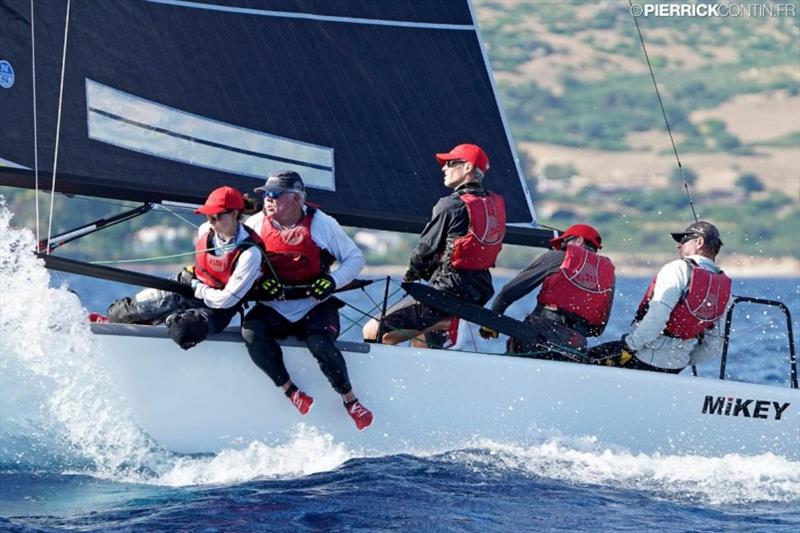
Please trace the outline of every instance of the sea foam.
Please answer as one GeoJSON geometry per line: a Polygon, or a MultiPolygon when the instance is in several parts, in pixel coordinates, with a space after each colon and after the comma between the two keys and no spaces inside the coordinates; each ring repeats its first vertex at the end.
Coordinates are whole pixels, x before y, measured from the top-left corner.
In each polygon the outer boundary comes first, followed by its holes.
{"type": "Polygon", "coordinates": [[[0,360],[0,464],[28,470],[65,472],[77,472],[115,481],[174,486],[238,483],[260,478],[295,477],[335,468],[351,457],[346,448],[333,442],[332,437],[300,424],[294,429],[294,437],[284,445],[274,446],[253,442],[241,449],[229,449],[214,455],[183,456],[169,452],[140,430],[120,395],[112,388],[101,364],[85,310],[76,294],[65,285],[51,287],[51,278],[42,260],[32,253],[37,242],[30,230],[11,227],[12,215],[0,198],[0,360]]]}
{"type": "Polygon", "coordinates": [[[579,485],[597,485],[627,490],[640,491],[669,500],[699,502],[715,505],[761,502],[800,502],[800,464],[769,453],[755,456],[728,455],[716,457],[633,454],[622,450],[612,450],[590,439],[554,438],[533,446],[520,446],[484,441],[475,444],[476,448],[446,454],[444,458],[465,464],[476,472],[490,473],[512,470],[527,475],[579,485]]]}

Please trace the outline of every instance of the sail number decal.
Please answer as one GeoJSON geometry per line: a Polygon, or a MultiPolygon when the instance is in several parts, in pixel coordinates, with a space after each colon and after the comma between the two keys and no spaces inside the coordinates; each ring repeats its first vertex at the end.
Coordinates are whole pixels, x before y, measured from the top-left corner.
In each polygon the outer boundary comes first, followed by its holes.
{"type": "Polygon", "coordinates": [[[707,395],[704,400],[702,411],[703,414],[779,420],[790,405],[789,402],[779,402],[767,400],[760,400],[718,396],[718,397],[707,395]]]}
{"type": "Polygon", "coordinates": [[[6,60],[0,60],[0,87],[7,89],[11,88],[13,86],[15,79],[15,75],[14,70],[11,64],[6,60]]]}

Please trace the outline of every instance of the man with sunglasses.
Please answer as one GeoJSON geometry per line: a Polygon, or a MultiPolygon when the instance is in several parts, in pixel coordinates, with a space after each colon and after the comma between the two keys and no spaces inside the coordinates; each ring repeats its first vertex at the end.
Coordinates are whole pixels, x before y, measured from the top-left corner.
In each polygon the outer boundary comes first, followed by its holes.
{"type": "Polygon", "coordinates": [[[631,330],[621,340],[603,344],[592,349],[591,354],[596,364],[677,374],[688,366],[721,354],[724,333],[720,323],[731,302],[731,281],[714,262],[723,244],[718,229],[708,221],[697,221],[681,232],[670,234],[677,244],[679,258],[664,265],[650,284],[638,308],[631,330]]]}
{"type": "Polygon", "coordinates": [[[261,276],[263,256],[261,240],[255,232],[238,221],[245,208],[245,199],[239,191],[229,186],[222,186],[211,192],[203,205],[194,212],[206,216],[207,221],[199,227],[195,253],[195,263],[178,274],[178,281],[192,287],[195,298],[188,298],[165,291],[147,289],[130,298],[124,298],[113,303],[109,309],[109,319],[114,322],[155,324],[165,320],[171,338],[184,349],[188,349],[203,341],[209,333],[222,331],[241,307],[241,301],[261,276]]]}
{"type": "MultiPolygon", "coordinates": [[[[552,249],[538,256],[523,270],[503,287],[492,305],[492,311],[502,314],[513,303],[541,286],[537,299],[537,307],[525,318],[541,341],[534,343],[526,342],[513,338],[508,341],[509,353],[526,354],[544,359],[573,361],[580,359],[586,348],[586,337],[602,335],[609,319],[613,302],[615,279],[615,268],[610,259],[597,253],[602,247],[601,235],[594,227],[584,224],[574,224],[559,236],[549,241],[552,249]]],[[[483,338],[498,338],[498,333],[490,328],[481,327],[479,332],[483,338]]]]}
{"type": "Polygon", "coordinates": [[[252,216],[246,222],[263,240],[267,256],[267,267],[261,289],[268,295],[245,316],[242,325],[242,333],[252,360],[283,392],[302,415],[307,415],[315,400],[294,384],[284,364],[281,348],[276,340],[292,335],[304,341],[334,390],[341,395],[345,408],[360,432],[372,423],[373,415],[356,397],[351,386],[345,361],[335,343],[340,331],[339,310],[342,302],[330,297],[334,290],[354,280],[365,264],[363,254],[343,230],[336,220],[305,201],[306,193],[302,178],[295,171],[281,171],[269,177],[264,186],[254,189],[264,195],[264,210],[252,216]],[[334,272],[328,270],[333,259],[340,263],[334,272]]]}
{"type": "MultiPolygon", "coordinates": [[[[444,186],[454,190],[451,194],[439,200],[433,208],[431,220],[425,227],[412,253],[404,281],[427,280],[431,286],[470,303],[484,305],[494,293],[489,268],[493,266],[500,251],[505,233],[505,205],[502,196],[484,189],[483,178],[489,167],[489,157],[478,145],[462,143],[446,153],[437,153],[435,157],[444,175],[444,186]]],[[[448,315],[408,297],[393,306],[388,312],[384,322],[387,332],[378,340],[379,322],[373,319],[364,326],[363,334],[365,341],[395,344],[424,334],[429,346],[440,347],[444,342],[443,336],[436,334],[449,319],[448,315]]]]}

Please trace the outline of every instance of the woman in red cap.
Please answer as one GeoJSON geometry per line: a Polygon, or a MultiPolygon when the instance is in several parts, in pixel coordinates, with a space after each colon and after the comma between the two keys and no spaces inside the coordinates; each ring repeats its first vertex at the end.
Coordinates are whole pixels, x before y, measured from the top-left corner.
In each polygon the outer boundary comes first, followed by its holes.
{"type": "Polygon", "coordinates": [[[203,205],[194,212],[207,216],[207,221],[200,226],[195,253],[195,263],[178,274],[178,281],[192,287],[195,298],[188,298],[169,292],[146,288],[132,298],[124,298],[113,303],[108,310],[109,319],[114,322],[155,324],[165,320],[172,339],[184,349],[190,348],[205,339],[208,334],[223,330],[239,309],[243,298],[261,276],[263,257],[261,240],[254,231],[240,223],[239,218],[245,209],[245,199],[239,191],[225,185],[212,191],[203,205]]]}
{"type": "MultiPolygon", "coordinates": [[[[565,360],[575,360],[578,354],[572,355],[568,349],[560,352],[550,350],[548,345],[563,345],[567,348],[585,345],[585,337],[601,335],[607,325],[612,306],[615,280],[614,267],[610,259],[597,253],[602,247],[602,240],[598,230],[585,224],[576,224],[569,227],[564,233],[550,241],[553,249],[535,258],[530,265],[503,287],[492,305],[492,311],[502,314],[514,302],[528,294],[541,285],[536,307],[526,320],[534,325],[543,338],[541,343],[525,343],[516,339],[509,339],[509,351],[518,354],[529,354],[548,359],[565,360]],[[573,336],[572,331],[583,336],[582,343],[565,342],[573,336]],[[567,335],[563,335],[564,327],[568,328],[567,335]]],[[[479,332],[483,338],[496,338],[499,334],[490,328],[482,327],[479,332]]]]}

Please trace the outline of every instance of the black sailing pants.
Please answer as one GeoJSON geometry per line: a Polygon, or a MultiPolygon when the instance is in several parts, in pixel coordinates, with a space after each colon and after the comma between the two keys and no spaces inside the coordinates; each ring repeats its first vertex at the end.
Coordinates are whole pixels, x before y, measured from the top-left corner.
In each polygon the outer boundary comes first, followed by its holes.
{"type": "Polygon", "coordinates": [[[346,394],[352,390],[344,358],[335,343],[340,327],[338,311],[340,305],[337,299],[329,299],[316,306],[299,321],[292,323],[269,306],[257,305],[246,315],[242,323],[242,332],[250,357],[257,366],[270,377],[276,386],[280,386],[287,382],[290,378],[284,363],[282,351],[276,339],[284,339],[291,334],[306,342],[309,350],[317,360],[321,370],[337,393],[346,394]]]}

